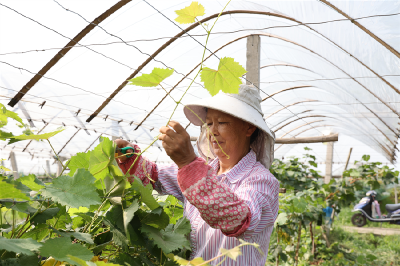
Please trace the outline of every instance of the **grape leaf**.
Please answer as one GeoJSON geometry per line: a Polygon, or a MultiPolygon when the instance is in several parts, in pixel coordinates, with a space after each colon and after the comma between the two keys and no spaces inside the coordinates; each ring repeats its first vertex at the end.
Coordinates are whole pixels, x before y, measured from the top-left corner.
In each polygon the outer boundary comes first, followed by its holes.
{"type": "Polygon", "coordinates": [[[171,253],[173,251],[183,247],[190,249],[190,243],[186,237],[184,235],[171,232],[165,232],[164,230],[160,230],[148,225],[143,224],[141,228],[141,232],[147,234],[148,238],[152,239],[157,246],[167,253],[171,253]]]}
{"type": "Polygon", "coordinates": [[[87,233],[76,232],[74,231],[68,232],[60,231],[52,227],[50,227],[55,233],[63,237],[73,237],[77,239],[85,242],[90,244],[94,244],[93,240],[91,235],[87,233]]]}
{"type": "Polygon", "coordinates": [[[43,196],[52,198],[52,200],[58,202],[63,205],[66,205],[70,207],[79,208],[80,206],[87,207],[101,203],[100,197],[96,191],[96,187],[94,185],[95,179],[90,172],[84,169],[78,169],[73,177],[63,175],[57,178],[53,179],[53,183],[47,186],[41,190],[43,196]]]}
{"type": "Polygon", "coordinates": [[[23,234],[21,238],[31,238],[40,242],[41,241],[47,236],[49,232],[48,225],[46,224],[37,224],[39,225],[35,225],[35,227],[29,231],[23,234]]]}
{"type": "Polygon", "coordinates": [[[72,156],[68,164],[70,171],[68,175],[73,176],[73,175],[77,169],[82,168],[87,169],[89,168],[90,154],[91,152],[89,151],[85,153],[78,153],[74,156],[72,156]]]}
{"type": "Polygon", "coordinates": [[[14,136],[11,132],[7,132],[0,130],[0,140],[5,140],[13,137],[14,136]]]}
{"type": "MultiPolygon", "coordinates": [[[[91,261],[87,261],[87,262],[74,256],[70,255],[68,255],[69,258],[76,263],[81,266],[123,266],[119,264],[109,263],[107,263],[103,261],[94,261],[96,262],[91,261]]],[[[127,265],[129,265],[128,263],[127,265]]]]}
{"type": "Polygon", "coordinates": [[[41,189],[45,187],[44,183],[38,179],[35,175],[31,174],[30,175],[21,177],[19,179],[20,182],[31,189],[31,190],[35,191],[39,191],[41,189]]]}
{"type": "Polygon", "coordinates": [[[169,223],[169,216],[164,212],[162,207],[159,207],[149,213],[145,212],[142,213],[141,222],[143,224],[149,225],[159,229],[164,229],[169,223]]]}
{"type": "Polygon", "coordinates": [[[275,221],[274,226],[275,228],[276,226],[277,225],[282,225],[286,223],[287,219],[287,213],[280,213],[275,221]]]}
{"type": "Polygon", "coordinates": [[[159,85],[163,80],[172,75],[172,74],[174,70],[172,69],[168,69],[154,68],[150,74],[142,74],[141,76],[128,80],[130,81],[129,85],[134,85],[144,87],[155,87],[159,85]]]}
{"type": "Polygon", "coordinates": [[[190,222],[186,217],[183,217],[179,219],[175,225],[169,224],[167,228],[164,230],[174,232],[180,234],[186,235],[187,234],[191,231],[191,227],[190,222]]]}
{"type": "Polygon", "coordinates": [[[16,188],[13,184],[8,183],[3,180],[0,183],[0,199],[12,199],[29,200],[29,197],[24,193],[20,190],[16,188]]]}
{"type": "Polygon", "coordinates": [[[17,253],[22,253],[27,255],[31,255],[35,254],[31,251],[35,251],[39,249],[42,245],[42,244],[32,239],[8,239],[0,236],[0,250],[5,250],[17,253]]]}
{"type": "Polygon", "coordinates": [[[175,13],[179,16],[174,20],[181,24],[187,24],[195,22],[195,18],[199,16],[203,16],[205,14],[205,10],[203,6],[197,2],[192,2],[191,5],[184,8],[180,10],[176,10],[175,13]]]}
{"type": "Polygon", "coordinates": [[[307,206],[307,202],[303,199],[299,199],[295,198],[296,199],[293,199],[294,212],[301,213],[302,213],[306,210],[307,206]]]}
{"type": "Polygon", "coordinates": [[[22,140],[26,140],[30,139],[37,140],[46,139],[46,140],[65,130],[65,128],[60,128],[57,130],[52,132],[36,135],[24,135],[14,136],[13,139],[22,140]]]}
{"type": "Polygon", "coordinates": [[[132,188],[140,193],[143,204],[144,203],[152,210],[156,209],[156,208],[160,207],[160,206],[154,198],[152,194],[153,188],[151,184],[149,184],[145,187],[144,187],[142,182],[139,178],[135,177],[134,178],[134,182],[131,184],[132,188]]]}
{"type": "Polygon", "coordinates": [[[139,204],[137,199],[132,202],[132,203],[129,207],[123,210],[123,221],[125,232],[126,234],[128,239],[130,240],[130,231],[128,228],[129,224],[134,216],[134,214],[139,208],[139,204]]]}
{"type": "Polygon", "coordinates": [[[216,95],[220,91],[227,93],[238,94],[239,90],[239,87],[242,83],[240,77],[247,72],[239,63],[235,62],[233,58],[225,57],[220,60],[218,70],[214,70],[207,67],[204,67],[201,73],[201,79],[204,83],[205,88],[207,89],[212,96],[216,95]]]}
{"type": "Polygon", "coordinates": [[[220,253],[227,256],[228,257],[236,261],[237,257],[240,255],[242,255],[241,251],[239,246],[237,246],[233,248],[228,250],[223,248],[220,249],[220,253]]]}
{"type": "Polygon", "coordinates": [[[205,262],[203,258],[199,257],[197,257],[190,261],[184,259],[178,256],[174,256],[174,259],[178,264],[183,265],[191,265],[195,266],[198,265],[207,266],[211,266],[208,263],[204,264],[205,262]]]}
{"type": "Polygon", "coordinates": [[[72,244],[69,237],[61,237],[47,240],[40,249],[41,256],[49,257],[51,256],[59,261],[66,261],[74,266],[75,262],[70,259],[67,255],[72,255],[80,259],[87,261],[93,257],[93,253],[83,246],[79,244],[72,244]]]}
{"type": "Polygon", "coordinates": [[[55,217],[60,210],[60,208],[49,208],[38,214],[32,219],[32,223],[33,222],[36,224],[46,223],[46,221],[55,217]]]}
{"type": "Polygon", "coordinates": [[[94,149],[90,154],[89,165],[89,171],[93,174],[96,179],[104,179],[110,171],[108,167],[114,160],[114,146],[112,141],[108,138],[100,137],[100,142],[94,149]]]}
{"type": "Polygon", "coordinates": [[[5,106],[4,105],[0,103],[1,112],[0,113],[0,120],[3,121],[7,121],[7,118],[11,118],[17,121],[22,125],[24,125],[23,121],[22,120],[18,115],[17,113],[7,110],[5,106]]]}

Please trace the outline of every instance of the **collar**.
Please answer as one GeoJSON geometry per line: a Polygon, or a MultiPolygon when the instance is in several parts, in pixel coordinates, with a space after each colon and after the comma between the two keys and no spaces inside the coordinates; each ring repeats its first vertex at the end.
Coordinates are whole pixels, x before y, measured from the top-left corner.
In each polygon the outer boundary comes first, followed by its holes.
{"type": "MultiPolygon", "coordinates": [[[[235,166],[226,173],[221,176],[226,175],[228,180],[232,183],[236,183],[237,182],[245,176],[245,174],[249,172],[254,166],[256,162],[256,155],[255,153],[252,149],[248,154],[241,159],[235,166]]],[[[214,168],[215,171],[218,171],[220,166],[218,157],[216,159],[211,162],[210,166],[214,168]]]]}

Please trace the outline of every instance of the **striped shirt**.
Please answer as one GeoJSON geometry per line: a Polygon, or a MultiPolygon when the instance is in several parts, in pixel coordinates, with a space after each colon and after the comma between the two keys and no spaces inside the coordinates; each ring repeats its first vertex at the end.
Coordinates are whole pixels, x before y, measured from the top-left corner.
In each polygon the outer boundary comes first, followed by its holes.
{"type": "MultiPolygon", "coordinates": [[[[279,189],[279,184],[276,178],[260,163],[256,161],[256,154],[252,150],[240,160],[230,171],[225,174],[217,175],[219,167],[219,160],[215,159],[208,165],[200,158],[180,169],[175,165],[158,166],[158,180],[154,186],[159,193],[173,195],[184,203],[184,214],[190,221],[192,229],[190,237],[192,246],[192,252],[191,259],[198,257],[208,260],[220,255],[220,248],[230,249],[240,245],[239,239],[259,244],[263,254],[252,246],[245,246],[241,248],[242,254],[234,261],[228,257],[221,265],[248,265],[261,266],[265,265],[271,235],[274,223],[278,213],[279,203],[278,199],[279,189]]],[[[221,262],[222,257],[210,263],[215,265],[221,262]]]]}

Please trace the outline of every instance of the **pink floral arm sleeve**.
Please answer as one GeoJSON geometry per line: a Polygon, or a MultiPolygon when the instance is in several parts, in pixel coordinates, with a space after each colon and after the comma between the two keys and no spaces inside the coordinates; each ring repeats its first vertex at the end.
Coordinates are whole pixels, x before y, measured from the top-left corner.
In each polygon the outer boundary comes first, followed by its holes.
{"type": "Polygon", "coordinates": [[[249,226],[251,221],[251,212],[249,206],[229,188],[223,184],[221,184],[216,176],[216,171],[210,166],[205,164],[205,160],[201,158],[197,158],[196,160],[180,169],[177,177],[178,183],[184,195],[188,201],[198,209],[203,220],[213,228],[221,230],[226,236],[235,237],[244,233],[249,226]]]}
{"type": "MultiPolygon", "coordinates": [[[[133,175],[136,175],[142,181],[144,186],[145,186],[151,182],[154,188],[154,184],[158,179],[158,172],[156,164],[148,160],[144,156],[140,156],[136,161],[134,166],[130,169],[128,179],[131,184],[134,180],[133,175]]],[[[134,155],[123,162],[120,162],[117,158],[118,165],[125,175],[126,173],[134,162],[137,156],[138,155],[134,155]]],[[[136,153],[140,153],[141,151],[138,145],[131,144],[131,147],[134,147],[136,153]]]]}

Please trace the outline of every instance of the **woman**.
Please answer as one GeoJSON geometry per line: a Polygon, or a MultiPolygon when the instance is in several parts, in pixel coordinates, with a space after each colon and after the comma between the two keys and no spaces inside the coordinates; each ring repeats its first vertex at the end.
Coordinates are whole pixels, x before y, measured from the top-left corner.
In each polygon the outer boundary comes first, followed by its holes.
{"type": "MultiPolygon", "coordinates": [[[[220,265],[265,265],[270,237],[279,207],[278,196],[279,184],[275,177],[268,171],[273,159],[274,136],[263,119],[260,103],[261,98],[255,86],[241,85],[238,94],[230,94],[220,93],[212,98],[203,100],[196,104],[187,105],[183,112],[192,124],[203,127],[197,144],[201,157],[197,157],[190,142],[190,136],[179,123],[171,121],[168,127],[161,127],[159,137],[166,152],[175,163],[174,165],[158,166],[142,157],[131,170],[131,174],[139,175],[145,185],[151,181],[145,176],[150,174],[153,181],[153,186],[159,193],[173,195],[184,203],[184,215],[190,220],[192,229],[190,237],[192,246],[192,258],[199,257],[208,260],[219,255],[220,248],[230,249],[240,244],[238,239],[258,243],[264,254],[260,254],[258,250],[251,246],[243,246],[242,255],[238,257],[236,262],[228,258],[220,265]]],[[[118,162],[121,168],[125,173],[133,162],[134,157],[118,162]]],[[[138,153],[138,147],[122,140],[115,140],[119,147],[132,146],[138,153]]],[[[212,262],[213,265],[219,263],[221,259],[212,262]]]]}

